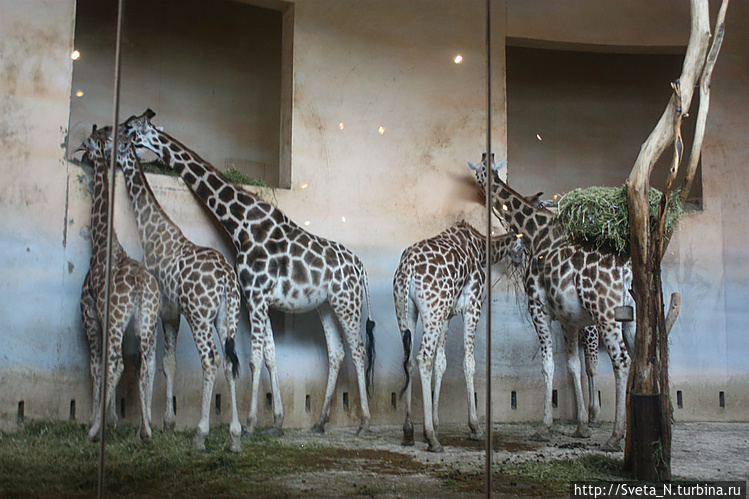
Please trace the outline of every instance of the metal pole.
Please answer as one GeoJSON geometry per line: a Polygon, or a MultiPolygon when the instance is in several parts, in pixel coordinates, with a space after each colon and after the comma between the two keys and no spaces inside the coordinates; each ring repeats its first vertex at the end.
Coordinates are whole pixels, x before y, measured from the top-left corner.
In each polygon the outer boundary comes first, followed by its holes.
{"type": "Polygon", "coordinates": [[[486,443],[485,449],[486,453],[485,459],[486,497],[490,499],[492,490],[492,345],[491,336],[492,322],[491,318],[492,298],[492,275],[491,271],[492,253],[492,203],[493,199],[492,190],[492,129],[491,54],[491,0],[486,0],[486,121],[486,170],[485,193],[487,216],[486,241],[486,286],[487,290],[486,325],[486,443]]]}
{"type": "Polygon", "coordinates": [[[104,323],[102,329],[103,338],[102,345],[102,371],[100,391],[100,403],[101,421],[99,437],[100,442],[97,497],[101,499],[104,494],[105,435],[107,404],[107,379],[109,336],[108,338],[111,291],[111,271],[113,226],[114,218],[115,179],[119,113],[120,81],[120,56],[122,32],[123,6],[124,0],[118,0],[117,27],[115,45],[114,90],[113,105],[112,145],[109,178],[108,207],[107,220],[107,249],[105,279],[104,323]]]}

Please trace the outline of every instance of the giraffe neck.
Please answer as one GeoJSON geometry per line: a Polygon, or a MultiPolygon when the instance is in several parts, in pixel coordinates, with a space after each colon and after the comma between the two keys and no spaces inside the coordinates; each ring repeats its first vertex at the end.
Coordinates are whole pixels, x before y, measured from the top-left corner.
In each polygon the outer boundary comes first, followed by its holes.
{"type": "MultiPolygon", "coordinates": [[[[146,180],[141,164],[136,154],[134,147],[127,147],[124,153],[118,154],[118,166],[122,169],[127,187],[133,206],[140,239],[147,257],[146,260],[151,268],[156,264],[153,257],[157,254],[162,255],[169,252],[165,248],[166,243],[184,239],[182,232],[163,210],[146,180]]],[[[176,249],[172,244],[172,250],[176,249]]]]}
{"type": "Polygon", "coordinates": [[[218,170],[184,145],[163,131],[157,130],[157,140],[150,141],[148,147],[165,161],[185,182],[224,227],[231,237],[238,251],[245,244],[253,240],[252,236],[248,232],[253,221],[267,220],[269,216],[277,223],[281,221],[290,222],[281,212],[271,205],[257,198],[223,177],[218,170]]]}
{"type": "Polygon", "coordinates": [[[522,235],[524,241],[532,252],[536,252],[540,249],[547,247],[564,239],[563,234],[556,230],[553,213],[545,208],[539,208],[530,204],[527,199],[512,189],[495,174],[493,178],[493,203],[495,208],[509,225],[512,231],[522,235]]]}
{"type": "Polygon", "coordinates": [[[491,240],[492,252],[492,264],[496,264],[509,253],[510,249],[517,238],[516,234],[509,233],[498,236],[493,236],[491,240]]]}
{"type": "MultiPolygon", "coordinates": [[[[102,153],[93,153],[91,159],[94,166],[94,176],[91,217],[90,226],[90,234],[92,245],[92,262],[102,260],[106,257],[107,237],[107,233],[108,225],[107,220],[109,205],[109,196],[108,165],[102,153]]],[[[113,254],[117,254],[121,247],[116,234],[113,229],[112,240],[113,254]]]]}

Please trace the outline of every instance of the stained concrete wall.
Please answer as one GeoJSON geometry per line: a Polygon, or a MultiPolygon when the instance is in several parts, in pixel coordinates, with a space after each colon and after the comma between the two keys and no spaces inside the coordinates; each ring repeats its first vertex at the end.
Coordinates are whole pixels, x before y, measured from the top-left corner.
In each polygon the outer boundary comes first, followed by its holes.
{"type": "MultiPolygon", "coordinates": [[[[390,401],[403,382],[400,339],[394,319],[391,282],[401,251],[409,244],[437,233],[462,217],[483,230],[486,220],[464,160],[476,159],[485,146],[483,3],[442,1],[295,1],[292,130],[292,188],[262,192],[297,222],[310,221],[309,230],[347,245],[361,257],[368,269],[377,339],[376,392],[371,403],[374,423],[400,423],[403,417],[402,400],[390,401]],[[451,61],[458,52],[465,58],[459,66],[451,61]]],[[[69,418],[74,400],[76,420],[86,421],[90,409],[88,353],[81,327],[78,299],[90,252],[85,233],[91,203],[80,168],[66,161],[67,131],[70,109],[75,1],[0,0],[0,89],[3,186],[0,191],[3,216],[0,222],[0,323],[3,346],[0,355],[0,426],[13,429],[21,401],[25,417],[69,418]]],[[[732,3],[724,48],[713,81],[713,101],[703,162],[705,198],[704,212],[688,216],[670,247],[664,279],[667,289],[683,292],[682,314],[672,335],[673,383],[684,395],[684,408],[676,411],[677,419],[745,420],[749,391],[746,325],[747,274],[743,262],[747,239],[741,212],[747,203],[745,174],[747,117],[738,111],[747,105],[746,21],[749,7],[732,3]],[[718,391],[724,391],[725,408],[718,407],[718,391]]],[[[494,148],[501,157],[507,148],[503,68],[505,36],[545,41],[623,46],[679,46],[687,40],[688,13],[683,2],[608,1],[566,3],[534,1],[494,2],[494,148]]],[[[496,284],[492,301],[495,420],[540,420],[542,379],[535,334],[511,285],[505,279],[496,284]],[[510,409],[510,391],[518,393],[518,409],[510,409]]],[[[309,427],[318,415],[328,366],[321,329],[314,314],[275,317],[277,352],[288,427],[309,427]],[[310,412],[305,411],[305,397],[310,394],[310,412]]],[[[151,175],[149,179],[166,210],[194,242],[217,247],[233,258],[225,238],[178,179],[151,175]]],[[[183,325],[178,346],[178,425],[195,426],[198,410],[200,369],[188,328],[183,325]]],[[[440,410],[443,422],[465,420],[465,392],[461,372],[461,323],[454,319],[448,337],[448,366],[440,410]]],[[[358,424],[358,396],[351,363],[346,360],[338,383],[331,424],[358,424]],[[342,393],[350,393],[350,411],[342,410],[342,393]]],[[[115,225],[126,250],[137,259],[141,251],[120,176],[115,225]]],[[[571,417],[572,407],[561,342],[558,337],[555,385],[561,395],[556,417],[571,417]]],[[[239,394],[242,419],[248,409],[247,324],[243,321],[238,350],[243,363],[239,394]]],[[[126,417],[137,420],[133,368],[129,365],[117,397],[125,399],[126,417]]],[[[604,418],[613,416],[613,391],[609,363],[603,359],[601,386],[604,418]]],[[[476,340],[478,407],[483,408],[485,342],[476,340]]],[[[157,425],[164,406],[162,376],[157,374],[153,418],[157,425]]],[[[261,424],[270,422],[270,412],[261,396],[261,424]]],[[[224,381],[218,379],[216,393],[225,393],[224,381]]],[[[212,421],[227,421],[226,409],[212,421]]],[[[265,372],[262,391],[269,391],[265,372]]]]}

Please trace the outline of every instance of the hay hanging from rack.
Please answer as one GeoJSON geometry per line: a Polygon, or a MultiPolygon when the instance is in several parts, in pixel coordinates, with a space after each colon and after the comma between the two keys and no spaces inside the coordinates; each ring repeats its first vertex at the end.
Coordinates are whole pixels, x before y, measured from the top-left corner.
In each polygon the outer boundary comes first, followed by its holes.
{"type": "MultiPolygon", "coordinates": [[[[596,249],[628,257],[630,253],[630,237],[626,186],[619,187],[594,187],[574,189],[559,200],[556,220],[571,240],[584,244],[592,244],[596,249]]],[[[671,234],[676,227],[684,209],[678,200],[678,191],[672,191],[670,197],[666,223],[666,233],[671,234]]],[[[649,195],[651,227],[656,224],[662,192],[651,187],[649,195]]]]}

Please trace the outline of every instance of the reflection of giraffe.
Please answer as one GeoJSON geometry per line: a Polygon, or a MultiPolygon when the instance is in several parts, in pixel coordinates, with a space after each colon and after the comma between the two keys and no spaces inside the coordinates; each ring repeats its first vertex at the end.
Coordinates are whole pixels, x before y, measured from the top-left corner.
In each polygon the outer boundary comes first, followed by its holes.
{"type": "Polygon", "coordinates": [[[151,149],[179,174],[189,187],[215,216],[232,238],[237,251],[236,268],[244,294],[250,309],[252,390],[246,435],[253,434],[257,420],[257,404],[261,364],[264,351],[266,364],[270,374],[274,413],[273,431],[280,433],[284,414],[280,395],[273,338],[268,313],[269,307],[288,312],[301,312],[317,309],[322,322],[328,349],[329,372],[321,416],[312,429],[321,433],[329,419],[332,399],[339,370],[345,354],[342,338],[336,323],[337,319],[348,342],[357,374],[361,408],[360,433],[369,431],[370,415],[367,399],[373,378],[374,338],[366,270],[355,253],[337,243],[309,233],[297,225],[278,209],[227,180],[212,166],[172,137],[154,127],[149,120],[156,114],[149,109],[142,116],[129,118],[123,126],[131,136],[135,145],[151,149]],[[366,326],[367,344],[366,350],[359,329],[361,325],[362,295],[366,297],[369,313],[366,326]]]}
{"type": "Polygon", "coordinates": [[[230,451],[241,452],[241,425],[239,421],[236,402],[235,378],[239,363],[235,350],[235,338],[240,308],[240,295],[236,276],[233,269],[221,253],[211,248],[199,247],[186,238],[180,229],[161,208],[147,181],[134,147],[126,135],[121,134],[117,164],[123,171],[144,252],[144,261],[147,268],[158,280],[161,291],[161,317],[165,335],[165,352],[163,364],[166,381],[166,413],[164,419],[164,427],[173,431],[175,422],[174,407],[172,403],[174,381],[176,369],[176,344],[181,314],[185,316],[191,329],[201,361],[203,376],[201,415],[194,444],[197,449],[205,450],[205,438],[210,430],[211,395],[220,358],[213,340],[214,327],[222,343],[226,359],[225,370],[232,413],[230,427],[230,451]]]}
{"type": "MultiPolygon", "coordinates": [[[[107,382],[105,398],[108,407],[114,408],[115,390],[124,368],[122,346],[125,329],[130,320],[134,320],[135,332],[140,341],[140,352],[139,389],[141,413],[140,438],[151,438],[151,404],[155,366],[156,328],[159,310],[159,290],[157,281],[144,266],[127,256],[112,228],[112,248],[110,270],[111,278],[109,316],[107,382]]],[[[101,365],[103,344],[102,327],[105,322],[104,314],[106,285],[107,217],[109,203],[108,166],[104,151],[111,131],[106,128],[97,130],[95,124],[92,133],[80,148],[93,164],[94,176],[90,230],[92,245],[90,267],[83,284],[81,298],[81,310],[90,350],[90,367],[93,384],[92,411],[89,439],[97,439],[102,422],[99,407],[101,400],[100,386],[103,370],[101,365]]],[[[114,411],[110,409],[110,417],[116,418],[114,411]]]]}
{"type": "MultiPolygon", "coordinates": [[[[406,393],[406,418],[404,426],[404,445],[414,445],[414,430],[411,415],[411,403],[412,337],[420,314],[423,324],[423,335],[417,358],[422,385],[424,408],[424,433],[430,452],[444,451],[436,436],[441,380],[446,368],[445,342],[449,319],[459,313],[463,315],[464,327],[464,358],[463,365],[468,401],[470,438],[476,440],[484,439],[477,417],[473,379],[475,371],[474,348],[475,332],[480,317],[484,296],[486,257],[486,238],[475,229],[462,220],[436,236],[416,243],[404,251],[394,277],[394,295],[397,319],[403,340],[406,384],[402,391],[406,393]],[[435,384],[432,390],[432,376],[435,384]]],[[[496,263],[521,242],[513,233],[492,237],[492,263],[496,263]]]]}
{"type": "MultiPolygon", "coordinates": [[[[624,433],[625,386],[630,364],[630,358],[623,339],[621,323],[616,322],[614,310],[618,305],[631,304],[631,298],[626,291],[631,281],[631,264],[616,256],[568,242],[563,230],[555,223],[553,213],[542,207],[535,206],[501,180],[493,168],[493,202],[495,209],[513,231],[523,235],[530,254],[530,260],[526,271],[525,282],[529,310],[541,344],[545,390],[543,427],[535,437],[548,440],[552,417],[552,388],[554,365],[552,355],[551,320],[558,320],[563,327],[568,356],[568,369],[572,375],[577,405],[578,427],[574,436],[589,437],[588,415],[584,405],[580,376],[580,363],[578,349],[579,328],[592,325],[596,327],[611,359],[616,379],[616,413],[614,430],[604,449],[617,450],[624,433]]],[[[480,165],[469,161],[468,165],[475,171],[477,183],[484,190],[488,160],[485,154],[480,165]]],[[[593,334],[589,328],[585,334],[593,334]]]]}

